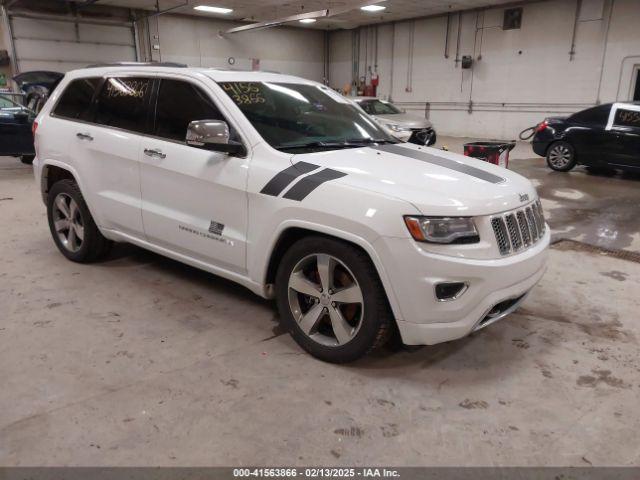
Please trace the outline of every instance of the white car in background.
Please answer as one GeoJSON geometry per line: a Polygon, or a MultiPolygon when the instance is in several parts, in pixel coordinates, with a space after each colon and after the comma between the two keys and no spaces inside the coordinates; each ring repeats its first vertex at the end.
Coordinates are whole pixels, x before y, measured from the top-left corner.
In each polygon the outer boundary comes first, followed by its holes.
{"type": "Polygon", "coordinates": [[[368,114],[381,124],[390,130],[394,136],[404,141],[420,145],[430,146],[435,144],[437,137],[435,129],[430,121],[418,115],[407,113],[390,102],[374,97],[356,97],[352,99],[368,114]]]}
{"type": "Polygon", "coordinates": [[[46,205],[51,235],[60,252],[72,261],[89,262],[104,257],[112,241],[129,242],[239,283],[262,297],[276,299],[282,323],[303,348],[320,359],[333,362],[353,361],[384,342],[396,327],[405,344],[433,344],[458,338],[491,324],[514,310],[543,275],[550,236],[535,189],[528,180],[511,171],[456,154],[400,143],[347,99],[318,83],[287,75],[142,64],[89,68],[68,73],[36,119],[34,172],[46,205]]]}

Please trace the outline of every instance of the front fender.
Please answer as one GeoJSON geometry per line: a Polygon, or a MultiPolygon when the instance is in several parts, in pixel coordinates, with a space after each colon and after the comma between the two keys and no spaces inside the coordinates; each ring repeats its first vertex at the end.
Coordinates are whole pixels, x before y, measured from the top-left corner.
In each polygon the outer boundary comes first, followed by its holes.
{"type": "Polygon", "coordinates": [[[332,184],[328,182],[316,195],[310,196],[301,202],[259,194],[250,195],[248,244],[247,251],[247,267],[250,278],[257,283],[263,285],[264,297],[269,297],[268,282],[269,266],[279,241],[287,230],[295,228],[330,236],[355,244],[364,250],[370,257],[378,273],[387,294],[389,302],[397,319],[402,317],[387,271],[388,266],[384,265],[379,254],[374,247],[375,241],[382,236],[408,238],[409,234],[403,220],[403,215],[419,213],[415,206],[403,200],[348,186],[332,184]]]}
{"type": "Polygon", "coordinates": [[[265,286],[265,297],[271,296],[267,288],[267,281],[268,267],[279,240],[289,229],[299,229],[306,230],[312,233],[322,234],[346,241],[356,245],[363,249],[369,256],[377,271],[386,293],[395,318],[402,320],[401,313],[397,299],[387,272],[378,254],[369,239],[364,238],[351,232],[335,228],[322,224],[296,219],[282,222],[275,231],[269,246],[265,251],[265,257],[257,261],[258,276],[260,283],[265,286]]]}

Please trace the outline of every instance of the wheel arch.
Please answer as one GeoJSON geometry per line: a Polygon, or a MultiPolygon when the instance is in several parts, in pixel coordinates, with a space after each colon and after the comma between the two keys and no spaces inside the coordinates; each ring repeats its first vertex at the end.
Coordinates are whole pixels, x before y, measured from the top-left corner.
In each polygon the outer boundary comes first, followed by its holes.
{"type": "Polygon", "coordinates": [[[53,185],[57,182],[64,179],[69,179],[74,181],[82,191],[82,188],[78,179],[79,177],[73,168],[63,163],[52,161],[46,161],[41,165],[40,188],[43,200],[46,203],[47,194],[53,185]]]}
{"type": "Polygon", "coordinates": [[[290,224],[282,228],[275,236],[268,254],[267,260],[262,277],[266,298],[274,298],[274,283],[279,260],[289,247],[303,238],[310,236],[317,236],[335,239],[346,242],[365,253],[371,261],[381,281],[395,319],[402,319],[400,309],[394,292],[381,260],[370,242],[363,238],[351,233],[323,226],[310,224],[290,224]]]}
{"type": "Polygon", "coordinates": [[[573,142],[567,136],[563,134],[561,137],[554,138],[554,139],[550,141],[546,148],[545,153],[545,157],[547,156],[551,148],[556,144],[560,142],[563,142],[568,144],[572,147],[574,155],[574,157],[578,157],[577,156],[576,148],[573,142]]]}

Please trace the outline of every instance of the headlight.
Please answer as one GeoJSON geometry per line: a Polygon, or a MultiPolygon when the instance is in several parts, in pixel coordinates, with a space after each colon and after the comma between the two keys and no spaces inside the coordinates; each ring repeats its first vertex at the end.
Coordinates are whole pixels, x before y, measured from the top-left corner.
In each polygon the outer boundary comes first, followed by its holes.
{"type": "Polygon", "coordinates": [[[404,219],[408,229],[413,238],[418,241],[444,244],[461,243],[475,243],[479,242],[479,236],[476,228],[473,219],[469,217],[431,217],[405,216],[404,219]]]}
{"type": "Polygon", "coordinates": [[[411,128],[391,123],[387,123],[386,126],[391,130],[395,132],[407,132],[411,130],[411,128]]]}

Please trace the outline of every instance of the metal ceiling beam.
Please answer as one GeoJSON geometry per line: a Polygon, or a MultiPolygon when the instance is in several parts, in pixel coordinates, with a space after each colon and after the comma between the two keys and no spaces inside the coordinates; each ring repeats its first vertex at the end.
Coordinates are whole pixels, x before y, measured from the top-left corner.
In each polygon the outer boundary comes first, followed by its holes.
{"type": "Polygon", "coordinates": [[[346,7],[338,8],[332,8],[311,12],[293,15],[277,19],[244,25],[240,27],[236,27],[220,33],[222,35],[232,34],[245,31],[268,28],[305,19],[309,19],[326,18],[355,10],[365,6],[381,3],[386,0],[369,0],[356,3],[346,7]]]}
{"type": "Polygon", "coordinates": [[[233,28],[222,32],[223,35],[237,33],[245,31],[262,29],[282,25],[282,24],[306,19],[315,19],[329,16],[329,9],[312,12],[304,13],[267,21],[255,23],[233,28]]]}
{"type": "Polygon", "coordinates": [[[164,10],[159,10],[159,4],[156,8],[156,12],[140,17],[138,20],[141,20],[146,18],[150,18],[162,15],[182,8],[189,5],[189,0],[186,0],[185,3],[172,7],[168,8],[164,10]]]}

